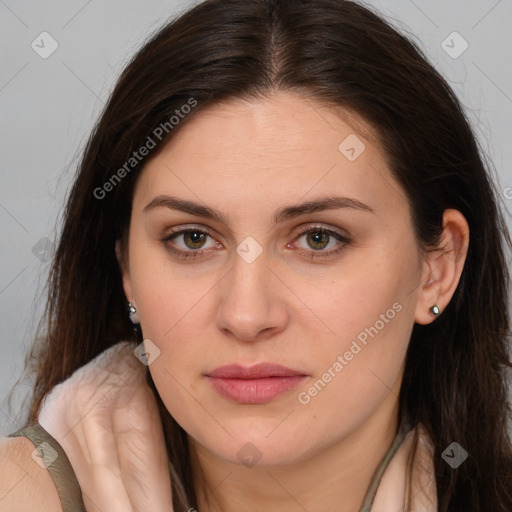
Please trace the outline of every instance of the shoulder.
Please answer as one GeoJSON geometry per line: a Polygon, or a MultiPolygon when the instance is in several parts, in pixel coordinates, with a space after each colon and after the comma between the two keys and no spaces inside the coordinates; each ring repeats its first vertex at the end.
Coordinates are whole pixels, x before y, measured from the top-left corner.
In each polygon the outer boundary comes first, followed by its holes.
{"type": "Polygon", "coordinates": [[[28,438],[22,437],[10,438],[0,437],[0,511],[5,512],[62,512],[62,507],[56,487],[50,474],[46,468],[38,464],[33,456],[35,446],[28,438]]]}

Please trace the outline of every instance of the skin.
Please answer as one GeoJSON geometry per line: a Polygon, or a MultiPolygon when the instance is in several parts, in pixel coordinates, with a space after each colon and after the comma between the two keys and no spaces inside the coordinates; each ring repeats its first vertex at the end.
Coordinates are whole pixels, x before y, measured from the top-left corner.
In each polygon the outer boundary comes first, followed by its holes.
{"type": "Polygon", "coordinates": [[[139,311],[143,335],[161,351],[148,369],[169,412],[188,434],[200,511],[311,511],[334,510],[349,512],[359,509],[374,471],[397,433],[398,397],[406,352],[414,322],[425,324],[435,320],[428,310],[435,303],[443,311],[455,291],[467,252],[469,233],[464,216],[452,209],[444,213],[443,251],[424,252],[415,238],[408,202],[399,184],[393,178],[371,126],[348,111],[323,104],[291,92],[279,92],[266,99],[226,102],[202,111],[188,121],[162,151],[146,164],[135,188],[127,254],[117,249],[126,296],[139,311]],[[308,375],[301,385],[263,404],[240,404],[220,396],[204,374],[226,363],[252,364],[273,361],[308,375]],[[346,207],[309,213],[274,224],[271,216],[280,208],[330,196],[344,196],[365,203],[372,211],[346,207]],[[388,321],[306,405],[298,400],[350,347],[359,334],[380,320],[384,314],[388,321]],[[200,203],[223,213],[226,223],[160,206],[144,211],[147,204],[162,194],[200,203]],[[337,147],[352,133],[366,145],[364,151],[352,162],[337,147]],[[250,235],[263,252],[249,264],[235,249],[250,235]],[[348,238],[347,244],[331,236],[321,239],[299,234],[299,229],[318,225],[348,238]],[[211,234],[202,240],[182,234],[164,243],[161,239],[182,228],[206,230],[211,234]],[[249,451],[260,460],[252,466],[242,464],[237,454],[248,442],[255,446],[249,451]],[[206,251],[195,259],[181,259],[169,252],[169,246],[189,252],[206,251]],[[342,246],[338,253],[312,259],[311,254],[325,253],[342,246]],[[392,319],[385,315],[396,304],[401,307],[392,319]]]}

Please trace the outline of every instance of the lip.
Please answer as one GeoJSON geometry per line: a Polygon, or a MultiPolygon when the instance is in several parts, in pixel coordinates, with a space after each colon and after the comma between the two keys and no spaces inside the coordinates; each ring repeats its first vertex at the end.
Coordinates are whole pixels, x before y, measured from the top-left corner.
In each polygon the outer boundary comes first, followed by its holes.
{"type": "Polygon", "coordinates": [[[303,372],[291,369],[284,366],[272,363],[261,363],[248,367],[237,364],[232,364],[219,367],[206,375],[210,377],[230,379],[258,379],[268,377],[283,377],[306,376],[303,372]]]}
{"type": "Polygon", "coordinates": [[[277,396],[294,388],[308,376],[302,372],[272,363],[261,363],[250,367],[234,364],[219,367],[206,375],[214,388],[221,395],[238,403],[251,404],[259,404],[268,402],[277,396]]]}

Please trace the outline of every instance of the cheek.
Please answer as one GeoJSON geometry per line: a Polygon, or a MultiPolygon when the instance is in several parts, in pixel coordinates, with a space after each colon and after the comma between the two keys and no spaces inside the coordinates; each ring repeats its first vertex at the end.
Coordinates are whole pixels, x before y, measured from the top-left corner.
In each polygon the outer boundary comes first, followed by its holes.
{"type": "Polygon", "coordinates": [[[185,324],[191,337],[195,336],[194,323],[190,322],[188,315],[201,305],[202,298],[210,287],[208,283],[209,276],[198,279],[193,278],[198,276],[187,265],[181,265],[171,261],[171,257],[165,250],[159,240],[151,240],[143,233],[139,233],[136,228],[131,238],[130,255],[130,272],[133,295],[139,311],[143,333],[145,337],[157,340],[164,340],[172,335],[175,330],[185,324]]]}
{"type": "Polygon", "coordinates": [[[307,355],[315,372],[316,386],[305,388],[304,403],[322,393],[323,398],[319,403],[333,401],[355,410],[359,407],[371,408],[392,388],[400,374],[414,323],[417,284],[420,266],[415,263],[419,259],[413,251],[405,249],[386,256],[385,251],[378,251],[378,259],[362,258],[344,273],[343,277],[330,285],[329,295],[320,289],[316,295],[310,297],[312,306],[329,329],[330,334],[324,336],[322,342],[310,347],[307,355]]]}
{"type": "Polygon", "coordinates": [[[414,314],[414,308],[401,289],[380,291],[374,287],[355,286],[351,294],[360,293],[360,300],[368,292],[365,300],[353,301],[343,308],[332,304],[324,317],[334,328],[336,335],[326,336],[307,351],[307,357],[314,372],[308,382],[298,390],[296,399],[302,419],[317,429],[314,418],[322,417],[322,440],[327,443],[350,434],[375,413],[383,403],[398,396],[401,382],[402,368],[412,329],[414,314]]]}
{"type": "Polygon", "coordinates": [[[404,246],[393,252],[386,252],[384,248],[358,253],[345,260],[338,273],[333,275],[329,280],[319,281],[317,286],[311,288],[311,283],[304,281],[302,288],[295,287],[296,294],[307,298],[307,303],[329,329],[325,337],[325,342],[316,346],[321,350],[324,346],[330,351],[341,351],[348,350],[352,341],[358,339],[363,345],[371,339],[385,340],[390,337],[393,344],[393,337],[406,338],[412,324],[420,267],[417,252],[404,246]]]}
{"type": "Polygon", "coordinates": [[[205,337],[205,319],[211,318],[211,311],[206,309],[208,303],[208,292],[218,279],[210,273],[196,279],[192,278],[185,265],[172,264],[165,252],[158,247],[155,241],[134,244],[130,257],[133,295],[139,310],[143,337],[155,344],[159,351],[159,355],[149,367],[152,377],[166,407],[178,421],[182,414],[188,416],[192,410],[197,415],[201,411],[194,411],[197,404],[190,396],[195,393],[198,375],[207,369],[201,366],[205,359],[208,341],[205,337]]]}

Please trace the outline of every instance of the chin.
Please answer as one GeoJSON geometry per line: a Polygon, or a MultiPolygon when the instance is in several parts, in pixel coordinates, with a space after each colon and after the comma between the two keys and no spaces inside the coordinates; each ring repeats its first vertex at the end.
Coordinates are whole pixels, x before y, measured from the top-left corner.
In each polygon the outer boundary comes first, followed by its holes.
{"type": "Polygon", "coordinates": [[[271,434],[266,438],[270,429],[263,435],[259,433],[250,434],[248,430],[246,435],[237,435],[232,438],[226,435],[220,443],[218,439],[207,439],[203,441],[195,440],[215,456],[229,463],[249,467],[282,466],[297,463],[308,458],[314,454],[316,448],[310,444],[312,440],[307,444],[295,435],[281,435],[271,434]]]}

